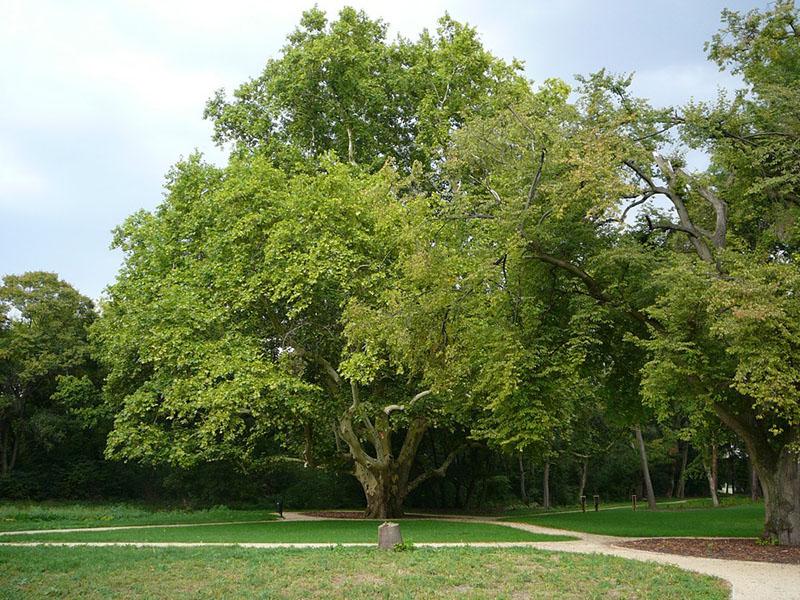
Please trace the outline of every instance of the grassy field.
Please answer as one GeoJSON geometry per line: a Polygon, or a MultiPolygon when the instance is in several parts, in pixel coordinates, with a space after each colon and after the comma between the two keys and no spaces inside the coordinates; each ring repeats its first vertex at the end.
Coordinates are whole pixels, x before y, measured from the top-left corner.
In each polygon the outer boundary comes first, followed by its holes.
{"type": "Polygon", "coordinates": [[[0,548],[0,598],[80,598],[85,599],[182,598],[273,598],[290,599],[313,598],[538,598],[583,599],[591,598],[686,599],[721,600],[729,595],[723,582],[667,566],[595,555],[571,555],[515,549],[419,549],[403,552],[388,552],[371,549],[282,550],[270,551],[229,548],[184,549],[86,548],[0,548]]]}
{"type": "MultiPolygon", "coordinates": [[[[517,518],[564,512],[580,511],[580,503],[571,505],[557,506],[550,509],[545,509],[539,506],[520,506],[503,511],[499,516],[517,518]]],[[[672,511],[701,508],[712,508],[711,498],[690,498],[679,500],[672,498],[658,498],[657,503],[658,508],[672,511]]],[[[741,496],[728,496],[720,495],[721,506],[726,507],[753,504],[749,497],[741,496]]],[[[631,509],[631,500],[625,501],[601,502],[600,510],[631,509]]],[[[646,500],[640,498],[637,505],[637,510],[647,510],[646,500]]],[[[590,495],[586,502],[587,511],[593,511],[593,501],[590,495]]]]}
{"type": "Polygon", "coordinates": [[[718,508],[673,508],[654,511],[640,509],[634,512],[628,508],[570,513],[566,512],[540,513],[525,515],[516,515],[503,519],[534,524],[540,526],[601,534],[631,537],[658,537],[681,536],[716,537],[758,537],[762,531],[764,519],[764,504],[739,503],[718,508]]]}
{"type": "Polygon", "coordinates": [[[48,529],[82,527],[164,524],[221,522],[232,521],[251,521],[275,519],[276,515],[272,511],[262,510],[235,510],[224,507],[218,507],[202,510],[156,509],[149,507],[126,504],[96,503],[52,503],[6,502],[0,504],[0,531],[12,531],[32,529],[48,529]]]}
{"type": "MultiPolygon", "coordinates": [[[[128,529],[113,531],[95,531],[64,533],[40,533],[29,535],[10,535],[0,537],[0,543],[5,541],[138,542],[225,542],[300,543],[307,542],[330,543],[376,542],[379,521],[326,520],[322,521],[286,521],[229,525],[203,525],[175,528],[128,529]]],[[[400,526],[405,542],[477,542],[558,541],[572,538],[534,534],[505,526],[482,523],[422,519],[418,520],[404,520],[400,526]]]]}

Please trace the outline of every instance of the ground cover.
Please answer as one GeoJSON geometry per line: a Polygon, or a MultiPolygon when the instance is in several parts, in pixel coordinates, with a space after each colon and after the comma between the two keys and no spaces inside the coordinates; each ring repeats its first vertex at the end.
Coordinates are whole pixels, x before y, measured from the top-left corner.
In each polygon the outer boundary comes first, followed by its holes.
{"type": "Polygon", "coordinates": [[[5,502],[0,504],[0,531],[13,531],[33,529],[48,529],[82,527],[101,527],[131,525],[194,523],[269,520],[277,517],[273,512],[266,510],[235,510],[223,506],[200,510],[194,510],[171,508],[158,508],[120,503],[5,502]]]}
{"type": "Polygon", "coordinates": [[[578,512],[557,512],[508,517],[504,519],[561,529],[627,537],[757,537],[762,533],[764,518],[763,503],[748,503],[716,508],[689,508],[663,509],[654,511],[642,509],[635,511],[624,509],[578,512]]]}
{"type": "Polygon", "coordinates": [[[608,556],[550,553],[521,549],[448,548],[391,552],[360,548],[341,548],[318,550],[261,550],[234,548],[0,548],[0,597],[114,599],[145,598],[277,598],[286,599],[342,597],[351,599],[370,598],[536,598],[585,599],[589,598],[686,599],[721,600],[728,597],[728,587],[721,581],[668,566],[630,561],[608,556]]]}
{"type": "Polygon", "coordinates": [[[648,538],[625,542],[618,545],[625,547],[663,553],[710,558],[792,564],[800,565],[800,547],[794,546],[782,546],[760,543],[756,539],[726,538],[709,539],[705,538],[648,538]]]}
{"type": "MultiPolygon", "coordinates": [[[[265,523],[249,523],[226,525],[202,525],[175,528],[159,527],[144,529],[126,529],[110,531],[56,532],[43,532],[30,535],[10,535],[0,537],[0,543],[10,541],[127,542],[301,543],[353,543],[376,542],[379,521],[320,520],[316,521],[280,521],[265,523]]],[[[492,542],[557,541],[574,538],[536,534],[502,525],[429,519],[403,520],[401,529],[405,542],[492,542]]]]}

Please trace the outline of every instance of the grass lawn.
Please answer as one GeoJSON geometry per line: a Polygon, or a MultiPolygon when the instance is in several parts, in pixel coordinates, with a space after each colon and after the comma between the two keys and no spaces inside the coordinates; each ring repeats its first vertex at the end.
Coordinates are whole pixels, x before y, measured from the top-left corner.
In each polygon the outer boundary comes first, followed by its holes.
{"type": "Polygon", "coordinates": [[[524,516],[507,517],[503,520],[511,520],[549,527],[601,534],[631,537],[658,537],[681,536],[716,537],[756,537],[761,534],[764,520],[764,504],[747,503],[717,508],[692,508],[662,509],[655,511],[640,509],[635,512],[629,509],[618,509],[595,512],[589,510],[585,513],[541,513],[524,516]]]}
{"type": "Polygon", "coordinates": [[[235,510],[224,507],[219,507],[203,510],[155,509],[136,505],[103,503],[93,504],[86,503],[6,502],[0,504],[0,531],[106,526],[164,524],[267,520],[277,518],[273,511],[261,510],[235,510]]]}
{"type": "MultiPolygon", "coordinates": [[[[29,535],[12,535],[0,537],[0,543],[7,541],[43,541],[102,542],[111,541],[134,542],[260,542],[268,543],[285,542],[351,543],[356,542],[377,542],[377,532],[380,521],[369,521],[325,520],[321,521],[291,521],[226,525],[201,525],[189,527],[169,528],[135,529],[112,531],[96,531],[65,533],[40,533],[29,535]]],[[[482,523],[422,519],[418,520],[403,520],[400,528],[406,542],[475,542],[558,541],[572,538],[535,534],[505,526],[482,523]]]]}
{"type": "MultiPolygon", "coordinates": [[[[569,512],[580,511],[580,504],[555,506],[551,509],[545,509],[539,506],[519,506],[502,512],[502,517],[512,517],[517,520],[522,517],[535,516],[560,512],[569,512]]],[[[693,498],[679,499],[665,497],[657,500],[658,509],[679,510],[699,508],[712,508],[711,498],[693,498]]],[[[730,496],[720,495],[720,502],[723,507],[753,504],[749,497],[741,496],[730,496]]],[[[631,508],[631,500],[624,501],[600,502],[600,510],[622,510],[631,508]]],[[[639,498],[637,510],[647,510],[646,499],[639,498]]],[[[592,496],[588,496],[586,502],[587,511],[593,511],[593,501],[592,496]]]]}
{"type": "Polygon", "coordinates": [[[718,580],[666,566],[595,555],[547,553],[520,549],[419,549],[403,552],[388,552],[371,549],[340,548],[321,550],[261,550],[229,548],[188,549],[184,548],[0,548],[0,598],[49,598],[116,599],[151,598],[271,598],[294,599],[317,598],[534,598],[585,599],[589,598],[688,599],[721,600],[728,597],[727,587],[718,580]]]}

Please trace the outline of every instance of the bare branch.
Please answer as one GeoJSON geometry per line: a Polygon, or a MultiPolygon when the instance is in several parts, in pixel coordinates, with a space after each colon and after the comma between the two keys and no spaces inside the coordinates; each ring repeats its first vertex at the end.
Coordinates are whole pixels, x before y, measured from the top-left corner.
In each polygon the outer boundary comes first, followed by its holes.
{"type": "Polygon", "coordinates": [[[432,393],[432,389],[427,389],[425,390],[420,392],[415,395],[411,400],[412,404],[417,401],[426,396],[432,393]]]}
{"type": "Polygon", "coordinates": [[[409,493],[415,489],[420,485],[433,477],[444,477],[448,468],[458,455],[458,454],[471,444],[463,444],[454,450],[449,454],[438,468],[427,471],[410,482],[407,488],[407,493],[409,493]]]}
{"type": "Polygon", "coordinates": [[[546,151],[543,149],[540,153],[540,158],[537,170],[527,196],[525,207],[526,212],[535,198],[539,183],[540,183],[543,167],[546,155],[546,151]]]}

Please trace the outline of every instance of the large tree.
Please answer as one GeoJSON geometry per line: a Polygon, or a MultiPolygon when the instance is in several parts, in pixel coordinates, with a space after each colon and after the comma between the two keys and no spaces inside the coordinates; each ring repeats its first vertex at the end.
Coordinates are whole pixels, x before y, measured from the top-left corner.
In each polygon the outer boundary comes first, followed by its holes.
{"type": "Polygon", "coordinates": [[[743,439],[764,483],[766,507],[765,533],[785,544],[800,544],[800,505],[798,367],[791,357],[797,353],[797,279],[798,153],[797,82],[800,57],[794,5],[783,1],[766,13],[724,13],[726,28],[709,46],[711,57],[736,69],[749,87],[732,98],[723,97],[714,105],[691,105],[681,110],[656,110],[627,93],[629,81],[599,73],[584,80],[572,125],[561,130],[559,153],[537,139],[541,130],[525,105],[510,109],[504,126],[488,127],[481,120],[466,127],[496,141],[492,147],[517,148],[516,154],[483,153],[495,158],[480,186],[473,186],[461,212],[464,218],[507,220],[517,223],[527,259],[551,267],[578,286],[572,290],[594,301],[593,317],[621,330],[620,344],[637,343],[646,351],[647,365],[628,364],[633,381],[641,380],[641,398],[667,416],[674,409],[695,414],[713,413],[743,439]],[[712,166],[703,173],[689,172],[680,151],[690,145],[709,150],[712,166]],[[525,150],[526,144],[509,145],[522,134],[541,154],[525,150]]]}
{"type": "Polygon", "coordinates": [[[386,25],[347,8],[332,23],[317,9],[307,12],[278,59],[269,61],[262,75],[239,88],[230,102],[221,91],[209,102],[207,116],[214,121],[217,141],[234,143],[230,164],[220,170],[194,157],[176,166],[169,178],[167,199],[156,212],[135,214],[118,230],[116,243],[126,254],[125,262],[95,332],[110,371],[105,394],[119,409],[107,451],[111,456],[185,464],[224,457],[247,460],[265,450],[265,440],[305,438],[308,463],[314,438],[324,436],[335,422],[336,443],[346,446],[367,499],[367,515],[378,517],[398,516],[407,493],[430,476],[443,473],[452,458],[413,479],[412,467],[419,444],[450,396],[427,387],[424,372],[396,355],[372,356],[344,333],[343,311],[351,303],[371,304],[393,282],[396,261],[406,241],[397,235],[417,205],[400,190],[432,189],[449,134],[472,113],[495,111],[501,98],[526,90],[516,65],[504,64],[482,48],[475,31],[446,17],[435,34],[424,33],[418,41],[386,42],[386,25]],[[396,174],[414,171],[420,176],[401,182],[396,174]]]}

